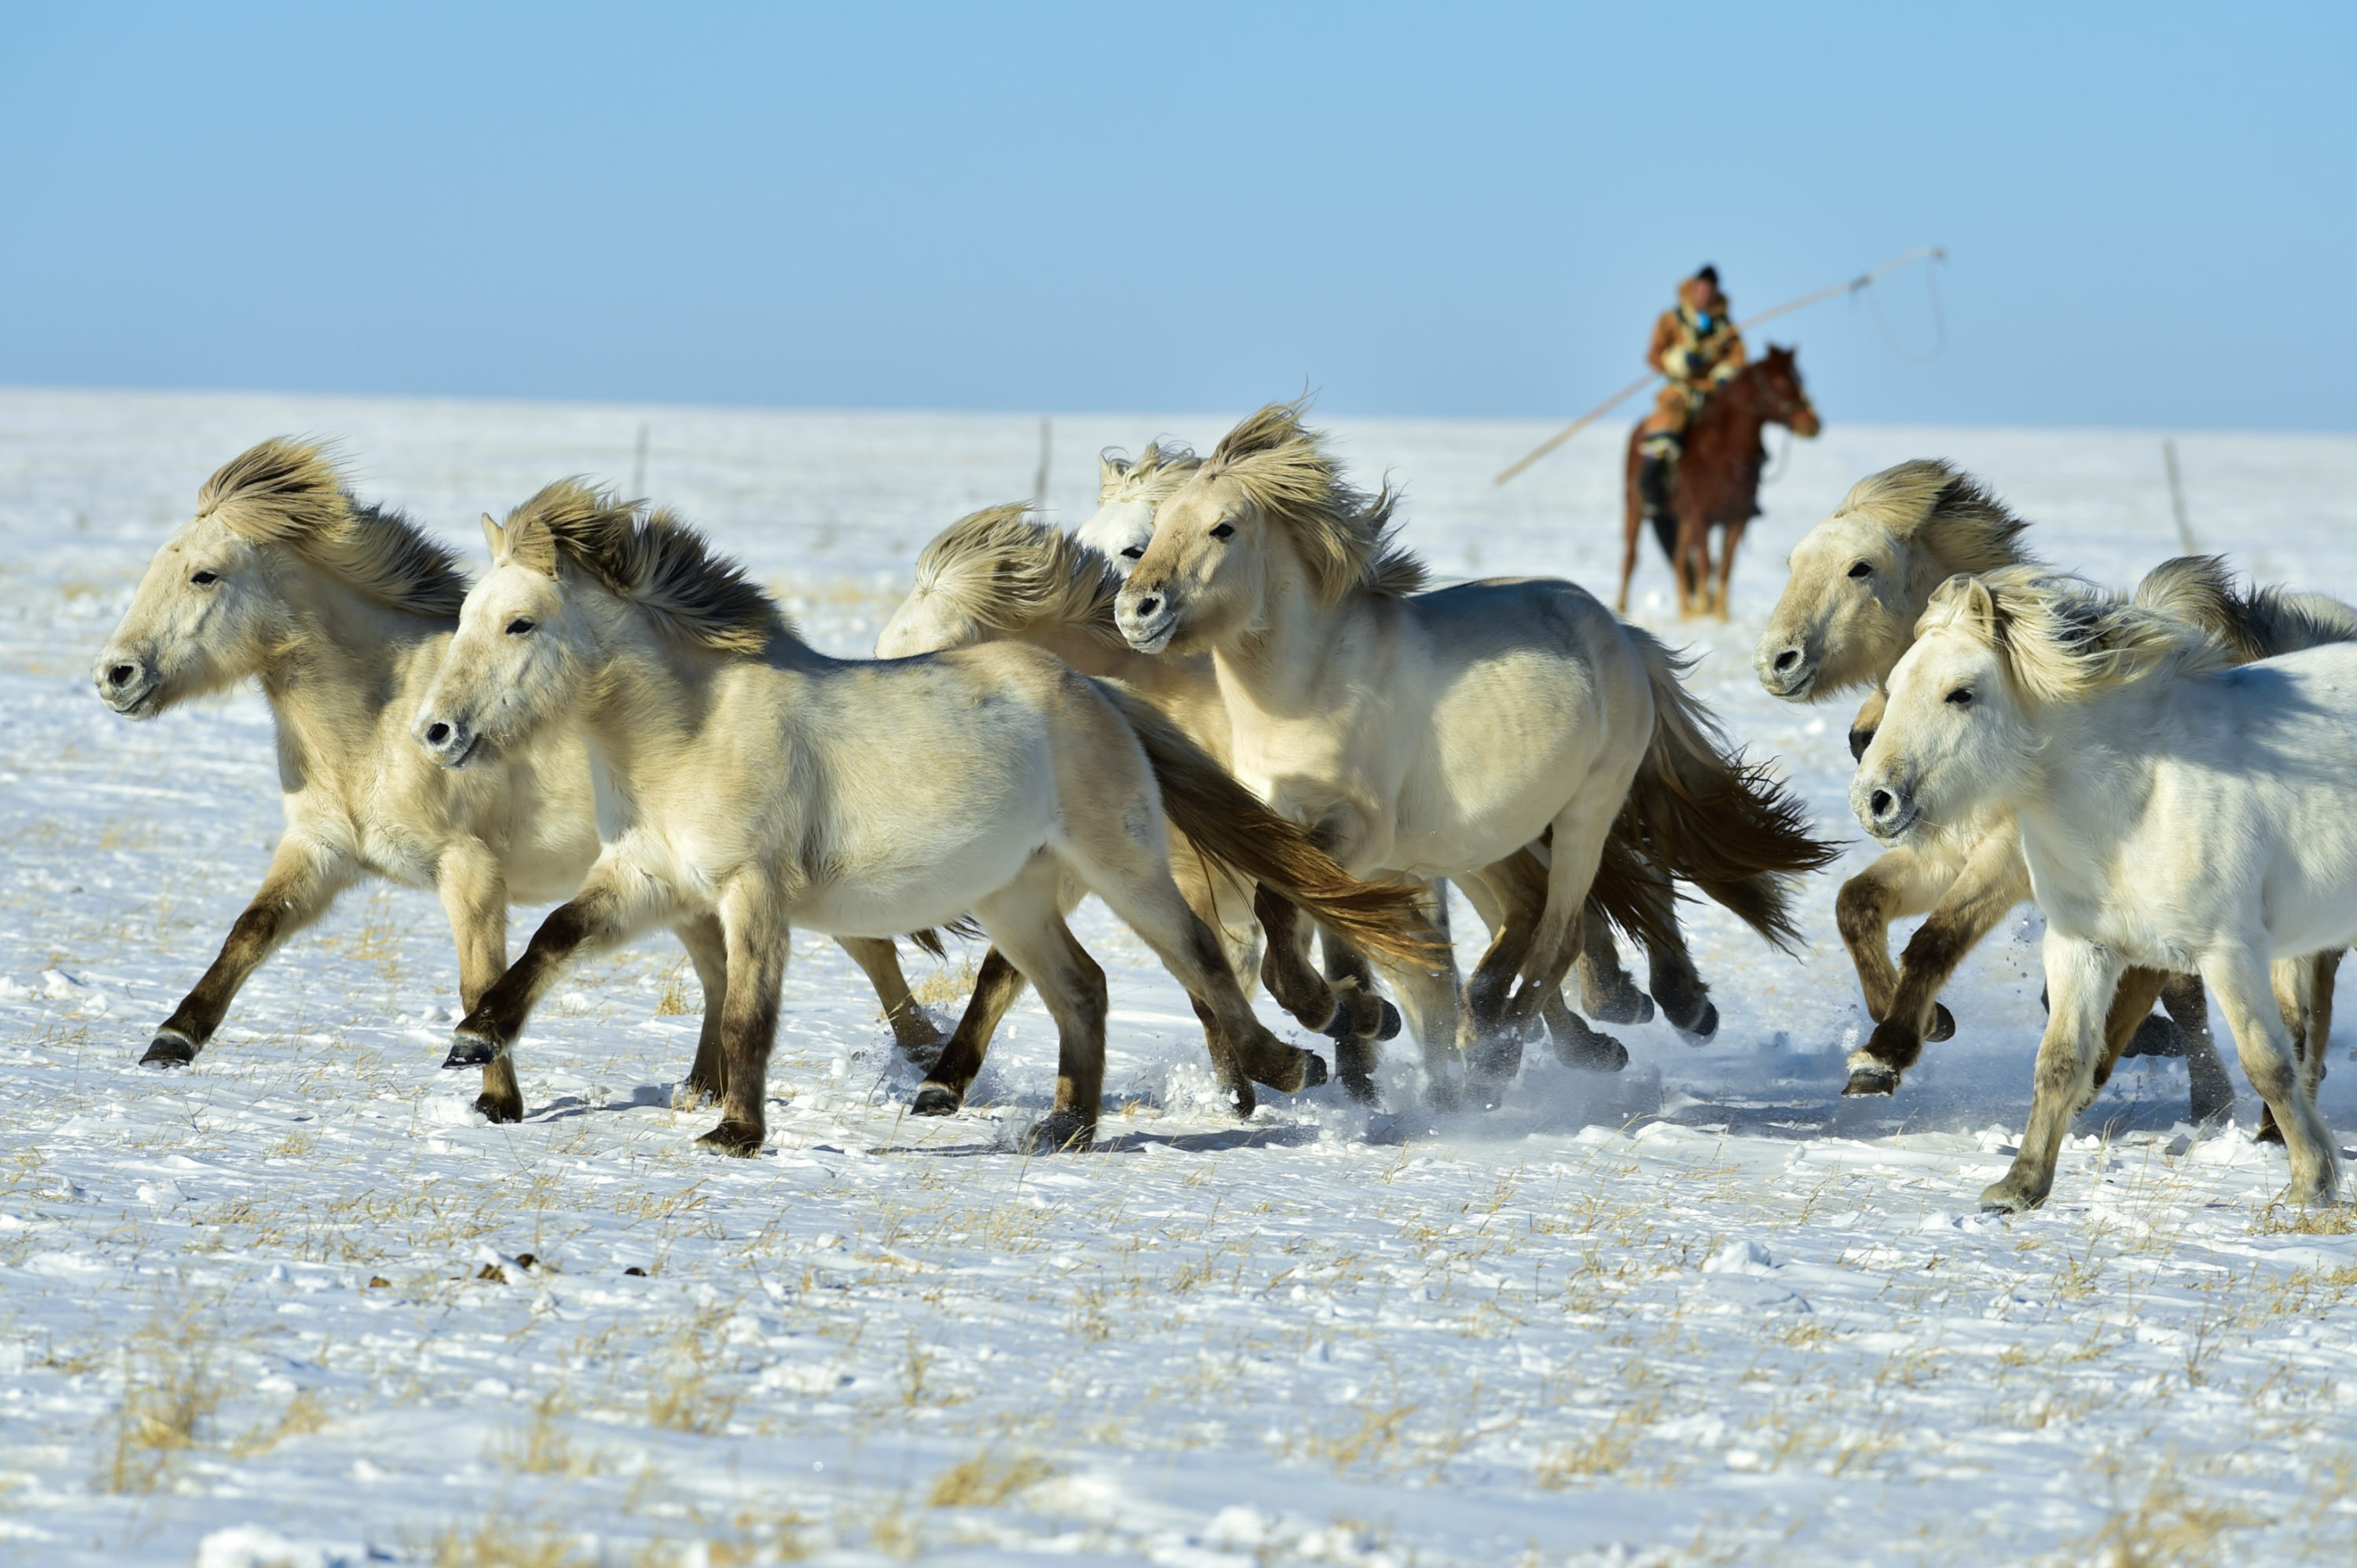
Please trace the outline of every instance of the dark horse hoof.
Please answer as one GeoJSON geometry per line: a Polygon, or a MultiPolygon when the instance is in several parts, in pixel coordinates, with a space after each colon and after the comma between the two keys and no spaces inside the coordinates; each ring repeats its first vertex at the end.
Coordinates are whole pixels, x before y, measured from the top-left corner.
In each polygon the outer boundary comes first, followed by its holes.
{"type": "Polygon", "coordinates": [[[1897,1070],[1878,1062],[1852,1063],[1849,1079],[1842,1091],[1845,1096],[1895,1096],[1901,1078],[1897,1070]]]}
{"type": "Polygon", "coordinates": [[[1378,1026],[1375,1037],[1378,1041],[1390,1041],[1399,1035],[1403,1027],[1403,1020],[1400,1012],[1389,1000],[1383,1000],[1381,1004],[1381,1022],[1378,1026]]]}
{"type": "Polygon", "coordinates": [[[946,1086],[930,1081],[921,1085],[915,1095],[910,1111],[915,1115],[930,1117],[943,1117],[954,1114],[962,1108],[962,1093],[946,1086]]]}
{"type": "Polygon", "coordinates": [[[1931,1029],[1925,1037],[1927,1041],[1935,1043],[1948,1040],[1953,1036],[1955,1030],[1955,1023],[1953,1014],[1945,1006],[1934,1002],[1934,1020],[1931,1029]]]}
{"type": "Polygon", "coordinates": [[[494,1124],[521,1122],[523,1118],[523,1108],[520,1101],[511,1101],[497,1098],[487,1092],[478,1097],[473,1103],[473,1110],[494,1124]]]}
{"type": "Polygon", "coordinates": [[[1304,1051],[1299,1088],[1303,1090],[1321,1085],[1329,1080],[1329,1067],[1324,1058],[1313,1052],[1304,1051]]]}
{"type": "Polygon", "coordinates": [[[739,1122],[724,1119],[718,1125],[697,1140],[698,1146],[718,1153],[737,1157],[752,1157],[759,1153],[764,1129],[739,1122]]]}
{"type": "Polygon", "coordinates": [[[498,1052],[491,1041],[479,1035],[462,1032],[454,1034],[451,1047],[442,1066],[445,1070],[471,1067],[486,1067],[497,1059],[498,1052]]]}
{"type": "Polygon", "coordinates": [[[1593,1019],[1601,1023],[1622,1026],[1637,1026],[1651,1022],[1656,1011],[1652,998],[1631,986],[1599,1002],[1587,1005],[1585,1009],[1593,1019]]]}
{"type": "Polygon", "coordinates": [[[1715,1004],[1706,998],[1699,1014],[1692,1026],[1677,1026],[1678,1033],[1691,1045],[1702,1045],[1714,1037],[1719,1027],[1719,1014],[1715,1004]]]}
{"type": "Polygon", "coordinates": [[[1025,1133],[1021,1144],[1027,1153],[1085,1152],[1092,1144],[1096,1120],[1075,1111],[1060,1111],[1043,1118],[1025,1133]]]}
{"type": "Polygon", "coordinates": [[[158,1031],[140,1061],[143,1066],[174,1067],[190,1065],[197,1053],[197,1045],[178,1030],[166,1027],[158,1031]]]}

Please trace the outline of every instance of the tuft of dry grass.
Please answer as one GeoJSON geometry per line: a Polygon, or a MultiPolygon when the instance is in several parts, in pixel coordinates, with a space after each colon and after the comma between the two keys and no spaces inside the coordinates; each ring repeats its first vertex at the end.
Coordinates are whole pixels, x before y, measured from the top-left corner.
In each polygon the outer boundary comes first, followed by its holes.
{"type": "Polygon", "coordinates": [[[1017,1494],[1057,1475],[1057,1467],[1028,1448],[1003,1461],[995,1461],[987,1449],[936,1477],[928,1492],[927,1502],[934,1508],[991,1508],[1000,1506],[1017,1494]]]}

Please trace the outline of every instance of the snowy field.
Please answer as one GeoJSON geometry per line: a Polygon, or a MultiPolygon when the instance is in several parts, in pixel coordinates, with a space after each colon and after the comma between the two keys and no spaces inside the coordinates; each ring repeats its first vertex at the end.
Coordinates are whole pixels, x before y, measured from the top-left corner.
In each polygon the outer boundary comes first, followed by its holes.
{"type": "MultiPolygon", "coordinates": [[[[1096,1153],[1030,1160],[1005,1151],[1052,1090],[1053,1030],[1028,1000],[1011,1015],[967,1114],[921,1122],[860,975],[823,939],[798,941],[770,1087],[773,1149],[741,1164],[691,1151],[711,1114],[668,1108],[693,1047],[696,986],[667,936],[578,971],[521,1049],[528,1120],[493,1128],[470,1117],[476,1074],[442,1075],[457,965],[430,895],[362,887],[258,975],[195,1069],[167,1076],[133,1064],[256,885],[279,824],[266,711],[252,694],[133,725],[101,707],[86,671],[148,556],[215,466],[264,435],[339,435],[361,480],[478,554],[475,518],[574,471],[628,480],[643,422],[647,487],[746,557],[830,651],[866,652],[926,539],[966,510],[1028,495],[1039,445],[1035,419],[0,392],[0,1557],[45,1563],[631,1563],[1106,1558],[1171,1563],[2338,1562],[2357,1544],[2357,1237],[2347,1219],[2274,1208],[2285,1161],[2238,1129],[2191,1136],[2181,1063],[2128,1062],[2069,1148],[2047,1208],[2010,1222],[1976,1212],[2024,1121],[2040,1014],[2036,919],[2026,911],[1972,958],[1947,996],[1961,1024],[1891,1101],[1837,1097],[1863,1017],[1822,879],[1804,896],[1813,951],[1795,962],[1705,908],[1693,929],[1725,1026],[1698,1049],[1659,1025],[1624,1030],[1630,1070],[1590,1079],[1536,1054],[1503,1112],[1420,1114],[1411,1050],[1394,1050],[1380,1115],[1317,1091],[1223,1119],[1183,995],[1093,903],[1078,927],[1114,983],[1110,1113],[1096,1153]]],[[[2047,557],[2121,582],[2177,550],[2157,434],[1853,427],[1792,447],[1738,572],[1730,628],[1677,627],[1657,555],[1639,577],[1641,618],[1706,654],[1694,681],[1738,738],[1781,759],[1830,833],[1847,839],[1846,704],[1793,709],[1760,693],[1747,661],[1790,543],[1860,475],[1908,456],[1951,456],[2030,515],[2047,557]]],[[[1618,556],[1617,430],[1593,432],[1501,491],[1488,478],[1546,433],[1543,425],[1340,422],[1355,472],[1404,484],[1408,538],[1442,575],[1562,574],[1609,595],[1618,556]]],[[[2261,577],[2357,597],[2357,438],[2190,436],[2179,444],[2197,533],[2261,577]]],[[[1058,419],[1049,501],[1065,521],[1092,510],[1095,447],[1170,435],[1210,447],[1225,418],[1058,419]]],[[[946,1022],[975,950],[940,966],[903,948],[920,993],[946,1022]]],[[[2324,1110],[2357,1135],[2357,1070],[2336,1055],[2324,1110]]]]}

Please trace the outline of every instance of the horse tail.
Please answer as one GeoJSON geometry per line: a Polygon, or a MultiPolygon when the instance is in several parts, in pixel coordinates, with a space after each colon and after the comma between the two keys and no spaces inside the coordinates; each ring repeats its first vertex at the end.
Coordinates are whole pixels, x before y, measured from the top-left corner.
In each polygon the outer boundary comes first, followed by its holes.
{"type": "Polygon", "coordinates": [[[1353,876],[1317,843],[1306,828],[1272,811],[1157,709],[1115,681],[1092,682],[1137,734],[1159,787],[1164,812],[1200,853],[1248,882],[1256,881],[1286,897],[1361,953],[1409,969],[1431,970],[1441,955],[1422,932],[1427,928],[1423,890],[1399,880],[1370,883],[1353,876]]]}
{"type": "Polygon", "coordinates": [[[1652,734],[1614,832],[1663,871],[1691,884],[1779,948],[1794,951],[1801,939],[1791,911],[1792,876],[1822,869],[1837,858],[1843,846],[1810,837],[1805,807],[1782,786],[1729,746],[1715,720],[1684,688],[1680,678],[1690,666],[1643,628],[1623,625],[1646,668],[1656,710],[1652,734]]]}
{"type": "Polygon", "coordinates": [[[2326,596],[2309,593],[2292,595],[2274,587],[2237,590],[2224,558],[2212,554],[2174,557],[2155,568],[2137,585],[2135,604],[2197,627],[2242,663],[2332,643],[2357,640],[2357,610],[2326,596]]]}

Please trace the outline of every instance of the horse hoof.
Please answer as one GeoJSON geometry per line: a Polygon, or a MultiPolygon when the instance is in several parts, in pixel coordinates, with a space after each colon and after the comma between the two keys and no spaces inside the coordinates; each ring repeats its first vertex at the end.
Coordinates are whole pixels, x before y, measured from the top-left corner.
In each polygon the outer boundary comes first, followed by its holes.
{"type": "Polygon", "coordinates": [[[178,1030],[166,1027],[158,1031],[141,1060],[140,1065],[168,1068],[191,1064],[199,1048],[195,1043],[178,1030]]]}
{"type": "Polygon", "coordinates": [[[1227,1086],[1231,1112],[1239,1120],[1249,1120],[1257,1111],[1257,1095],[1253,1082],[1247,1079],[1230,1082],[1227,1086]]]}
{"type": "Polygon", "coordinates": [[[493,1124],[521,1122],[523,1118],[523,1107],[520,1100],[511,1101],[496,1098],[489,1093],[483,1093],[473,1101],[473,1110],[493,1124]]]}
{"type": "Polygon", "coordinates": [[[1630,1059],[1625,1045],[1610,1036],[1597,1033],[1572,1051],[1562,1054],[1565,1065],[1576,1070],[1606,1073],[1615,1073],[1624,1070],[1630,1059]]]}
{"type": "Polygon", "coordinates": [[[1981,1208],[1986,1211],[2010,1214],[2023,1213],[2043,1202],[2044,1194],[2031,1194],[2008,1176],[1986,1188],[1980,1197],[1981,1208]]]}
{"type": "Polygon", "coordinates": [[[455,1033],[449,1052],[441,1067],[447,1070],[472,1067],[479,1068],[488,1066],[497,1059],[498,1051],[490,1040],[479,1035],[459,1032],[455,1033]]]}
{"type": "Polygon", "coordinates": [[[1389,1000],[1381,1002],[1381,1019],[1376,1031],[1375,1037],[1378,1042],[1393,1040],[1402,1032],[1403,1021],[1400,1012],[1389,1000]]]}
{"type": "Polygon", "coordinates": [[[1719,1027],[1719,1014],[1714,1004],[1705,998],[1700,1014],[1692,1026],[1678,1026],[1678,1032],[1689,1045],[1698,1046],[1706,1043],[1714,1037],[1719,1027]]]}
{"type": "Polygon", "coordinates": [[[1329,1066],[1323,1058],[1313,1052],[1301,1052],[1303,1059],[1299,1089],[1314,1088],[1329,1081],[1329,1066]]]}
{"type": "Polygon", "coordinates": [[[954,1114],[962,1108],[962,1093],[945,1085],[928,1081],[920,1087],[911,1104],[911,1113],[920,1116],[943,1117],[954,1114]]]}
{"type": "Polygon", "coordinates": [[[1953,1014],[1945,1006],[1934,1002],[1934,1021],[1926,1039],[1934,1043],[1945,1041],[1953,1037],[1955,1032],[1955,1023],[1953,1014]]]}
{"type": "Polygon", "coordinates": [[[736,1157],[751,1157],[759,1154],[765,1129],[741,1122],[723,1120],[717,1126],[696,1140],[698,1146],[721,1154],[736,1157]]]}
{"type": "Polygon", "coordinates": [[[1371,1108],[1378,1108],[1380,1104],[1379,1091],[1372,1077],[1346,1069],[1340,1073],[1339,1080],[1346,1096],[1353,1103],[1371,1108]]]}
{"type": "Polygon", "coordinates": [[[1584,1010],[1596,1021],[1618,1026],[1637,1026],[1651,1022],[1655,1011],[1652,1000],[1643,993],[1631,987],[1598,1000],[1590,1001],[1583,994],[1584,1010]]]}
{"type": "Polygon", "coordinates": [[[1067,1152],[1085,1152],[1092,1145],[1095,1120],[1076,1111],[1055,1112],[1034,1124],[1024,1133],[1023,1145],[1027,1153],[1042,1154],[1067,1152]]]}
{"type": "Polygon", "coordinates": [[[1894,1096],[1900,1081],[1900,1076],[1898,1071],[1880,1062],[1852,1063],[1849,1078],[1842,1092],[1846,1096],[1894,1096]]]}
{"type": "Polygon", "coordinates": [[[2180,1058],[2185,1055],[2182,1037],[2174,1022],[2160,1014],[2152,1014],[2139,1021],[2129,1041],[2121,1053],[2126,1058],[2180,1058]]]}

